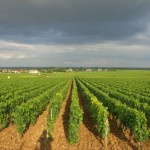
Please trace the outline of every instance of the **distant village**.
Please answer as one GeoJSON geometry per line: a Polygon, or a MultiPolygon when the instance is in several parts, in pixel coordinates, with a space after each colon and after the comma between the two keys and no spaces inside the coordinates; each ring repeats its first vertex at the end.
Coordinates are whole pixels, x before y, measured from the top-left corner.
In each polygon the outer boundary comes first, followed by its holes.
{"type": "Polygon", "coordinates": [[[99,71],[108,71],[108,69],[104,68],[45,68],[31,69],[21,68],[23,69],[19,68],[15,69],[17,68],[3,68],[1,69],[0,67],[0,73],[12,73],[16,74],[23,73],[35,74],[46,73],[61,72],[73,72],[82,71],[86,72],[99,71]]]}
{"type": "Polygon", "coordinates": [[[23,73],[35,74],[40,75],[42,73],[49,73],[64,72],[105,72],[110,71],[125,70],[150,70],[150,68],[105,68],[93,67],[89,68],[91,67],[84,68],[86,67],[71,67],[73,68],[66,67],[62,68],[64,67],[57,68],[59,67],[55,68],[57,67],[46,68],[48,67],[42,68],[32,68],[28,67],[30,68],[0,68],[0,73],[12,73],[16,74],[23,73]]]}
{"type": "Polygon", "coordinates": [[[41,73],[37,70],[31,70],[17,69],[0,69],[0,72],[3,73],[16,73],[14,74],[24,73],[37,74],[41,73]]]}

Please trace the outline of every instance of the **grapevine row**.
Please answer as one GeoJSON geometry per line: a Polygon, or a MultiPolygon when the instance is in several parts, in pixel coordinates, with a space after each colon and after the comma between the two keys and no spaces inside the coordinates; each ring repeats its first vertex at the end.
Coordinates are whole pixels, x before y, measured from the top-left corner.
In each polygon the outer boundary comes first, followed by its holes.
{"type": "Polygon", "coordinates": [[[63,87],[66,83],[66,81],[64,81],[60,83],[51,88],[50,89],[39,96],[34,98],[35,99],[30,100],[25,103],[23,103],[19,106],[16,109],[14,115],[15,119],[14,123],[15,122],[17,129],[18,132],[22,135],[25,131],[27,128],[29,124],[33,124],[34,125],[36,121],[37,116],[43,111],[49,102],[51,97],[56,93],[58,89],[63,87]]]}
{"type": "Polygon", "coordinates": [[[136,109],[145,113],[147,120],[149,126],[150,124],[150,106],[146,103],[140,103],[139,100],[132,97],[130,97],[126,95],[120,93],[116,91],[111,90],[108,88],[106,88],[104,87],[91,82],[87,82],[89,83],[96,87],[97,88],[108,94],[108,96],[114,98],[118,100],[122,103],[127,105],[128,106],[136,109]]]}
{"type": "Polygon", "coordinates": [[[68,88],[70,84],[70,79],[63,88],[62,86],[57,89],[57,92],[55,92],[55,95],[51,98],[50,103],[48,108],[47,123],[47,131],[49,132],[47,132],[49,139],[52,135],[52,132],[54,128],[54,124],[59,114],[63,101],[65,98],[67,94],[68,88]]]}
{"type": "Polygon", "coordinates": [[[79,104],[79,100],[78,95],[77,88],[75,80],[73,82],[73,87],[71,95],[71,101],[69,117],[69,137],[68,135],[69,142],[73,144],[73,143],[77,143],[78,141],[78,135],[81,123],[82,123],[83,117],[83,111],[80,107],[79,104]]]}
{"type": "Polygon", "coordinates": [[[11,99],[5,102],[0,102],[0,129],[2,129],[7,126],[7,124],[12,120],[13,122],[13,117],[12,117],[15,110],[16,110],[16,106],[17,107],[23,103],[24,103],[29,100],[32,100],[32,98],[37,97],[45,91],[49,90],[47,89],[53,87],[55,84],[59,82],[60,81],[55,82],[57,81],[53,82],[50,85],[42,87],[39,89],[38,89],[31,91],[30,92],[25,94],[25,93],[22,95],[17,96],[13,99],[11,99]]]}
{"type": "Polygon", "coordinates": [[[129,128],[131,132],[134,136],[135,140],[138,142],[145,141],[147,140],[149,136],[149,132],[147,128],[147,120],[144,113],[137,110],[129,107],[123,104],[115,99],[109,97],[108,94],[105,93],[93,86],[82,81],[90,91],[97,96],[97,97],[104,105],[104,106],[108,107],[109,112],[113,115],[117,117],[124,126],[129,128]]]}
{"type": "Polygon", "coordinates": [[[100,137],[103,138],[107,138],[109,130],[108,119],[107,120],[108,116],[108,112],[106,107],[104,107],[102,103],[97,99],[97,95],[93,95],[81,81],[77,79],[77,84],[78,88],[81,93],[81,96],[82,94],[84,101],[85,99],[85,103],[89,111],[91,116],[97,127],[98,132],[100,137]]]}

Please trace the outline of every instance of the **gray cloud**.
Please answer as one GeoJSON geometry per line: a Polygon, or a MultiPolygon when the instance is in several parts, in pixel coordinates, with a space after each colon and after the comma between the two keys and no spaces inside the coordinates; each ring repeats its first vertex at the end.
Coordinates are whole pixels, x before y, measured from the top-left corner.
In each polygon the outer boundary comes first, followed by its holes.
{"type": "Polygon", "coordinates": [[[28,21],[31,23],[41,23],[66,22],[80,22],[103,21],[109,21],[132,20],[133,18],[137,19],[140,16],[145,15],[149,10],[150,3],[149,0],[125,0],[127,1],[119,0],[92,0],[94,1],[88,0],[75,0],[77,1],[71,0],[42,0],[42,2],[35,0],[17,1],[19,0],[2,0],[0,3],[1,3],[0,8],[1,20],[2,18],[5,22],[10,21],[21,24],[27,23],[28,21]]]}
{"type": "Polygon", "coordinates": [[[136,66],[149,66],[150,54],[149,50],[150,46],[149,44],[150,32],[150,0],[73,0],[1,0],[0,3],[0,65],[5,66],[3,65],[14,64],[15,67],[20,61],[19,65],[28,66],[34,66],[34,64],[39,66],[68,65],[75,65],[79,66],[92,64],[93,65],[104,65],[108,66],[111,64],[116,66],[118,64],[133,66],[139,64],[136,66]],[[103,45],[96,45],[101,44],[103,45]]]}
{"type": "Polygon", "coordinates": [[[127,1],[119,0],[80,0],[69,0],[45,0],[41,1],[33,0],[20,1],[16,0],[2,0],[0,3],[0,34],[2,38],[20,41],[24,42],[43,43],[74,43],[99,42],[105,40],[116,40],[134,35],[145,30],[146,30],[148,21],[148,13],[150,13],[150,0],[125,0],[127,1]]]}

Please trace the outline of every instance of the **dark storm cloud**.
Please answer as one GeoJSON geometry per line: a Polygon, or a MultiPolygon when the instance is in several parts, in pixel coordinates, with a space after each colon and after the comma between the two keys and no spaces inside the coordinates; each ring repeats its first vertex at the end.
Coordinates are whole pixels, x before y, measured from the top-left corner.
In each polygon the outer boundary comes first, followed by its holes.
{"type": "Polygon", "coordinates": [[[1,14],[1,18],[7,22],[9,20],[13,22],[13,21],[18,23],[22,22],[23,23],[32,22],[41,23],[59,22],[63,21],[67,22],[82,22],[87,21],[87,22],[103,20],[104,21],[111,20],[115,21],[126,20],[132,20],[132,19],[144,14],[148,11],[150,4],[149,0],[125,0],[127,1],[119,0],[85,0],[60,0],[26,0],[27,1],[19,0],[1,0],[0,10],[1,14]]]}
{"type": "Polygon", "coordinates": [[[41,0],[0,0],[0,38],[2,39],[28,43],[43,43],[47,44],[54,43],[65,43],[65,44],[97,42],[108,40],[118,40],[135,35],[146,30],[148,25],[150,9],[150,0],[91,0],[41,0]]]}
{"type": "Polygon", "coordinates": [[[0,0],[0,65],[5,66],[64,66],[68,65],[73,66],[125,66],[150,67],[150,46],[149,42],[150,36],[150,0],[0,0]]]}

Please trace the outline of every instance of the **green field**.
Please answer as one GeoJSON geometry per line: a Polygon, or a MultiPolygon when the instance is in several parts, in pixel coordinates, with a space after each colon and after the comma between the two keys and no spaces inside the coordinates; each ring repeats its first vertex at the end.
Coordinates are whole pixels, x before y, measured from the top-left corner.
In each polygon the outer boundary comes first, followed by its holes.
{"type": "MultiPolygon", "coordinates": [[[[11,123],[15,124],[19,133],[24,134],[30,124],[34,125],[38,116],[49,106],[48,127],[49,132],[49,136],[51,135],[55,121],[58,115],[61,108],[61,105],[66,95],[69,88],[73,80],[73,87],[74,87],[72,99],[78,99],[78,92],[82,95],[84,99],[88,109],[97,127],[97,129],[101,138],[105,138],[110,135],[106,134],[106,130],[110,131],[106,125],[107,117],[112,116],[121,123],[121,125],[124,130],[128,128],[131,132],[137,142],[142,141],[147,141],[149,137],[149,132],[148,128],[150,125],[150,71],[138,70],[120,70],[116,71],[87,72],[86,72],[65,72],[47,73],[43,73],[40,75],[36,75],[24,73],[16,74],[0,73],[0,128],[1,130],[7,127],[11,123]],[[53,108],[53,115],[54,119],[52,121],[50,114],[53,108]]],[[[71,107],[72,117],[77,118],[82,121],[82,114],[79,108],[80,115],[72,110],[73,109],[79,107],[79,103],[74,102],[71,107]],[[79,116],[77,117],[73,116],[76,114],[79,116]]],[[[70,126],[70,134],[73,133],[74,128],[70,126]]],[[[73,143],[78,140],[75,138],[69,140],[73,143]]],[[[71,138],[71,134],[69,137],[71,138]]]]}

